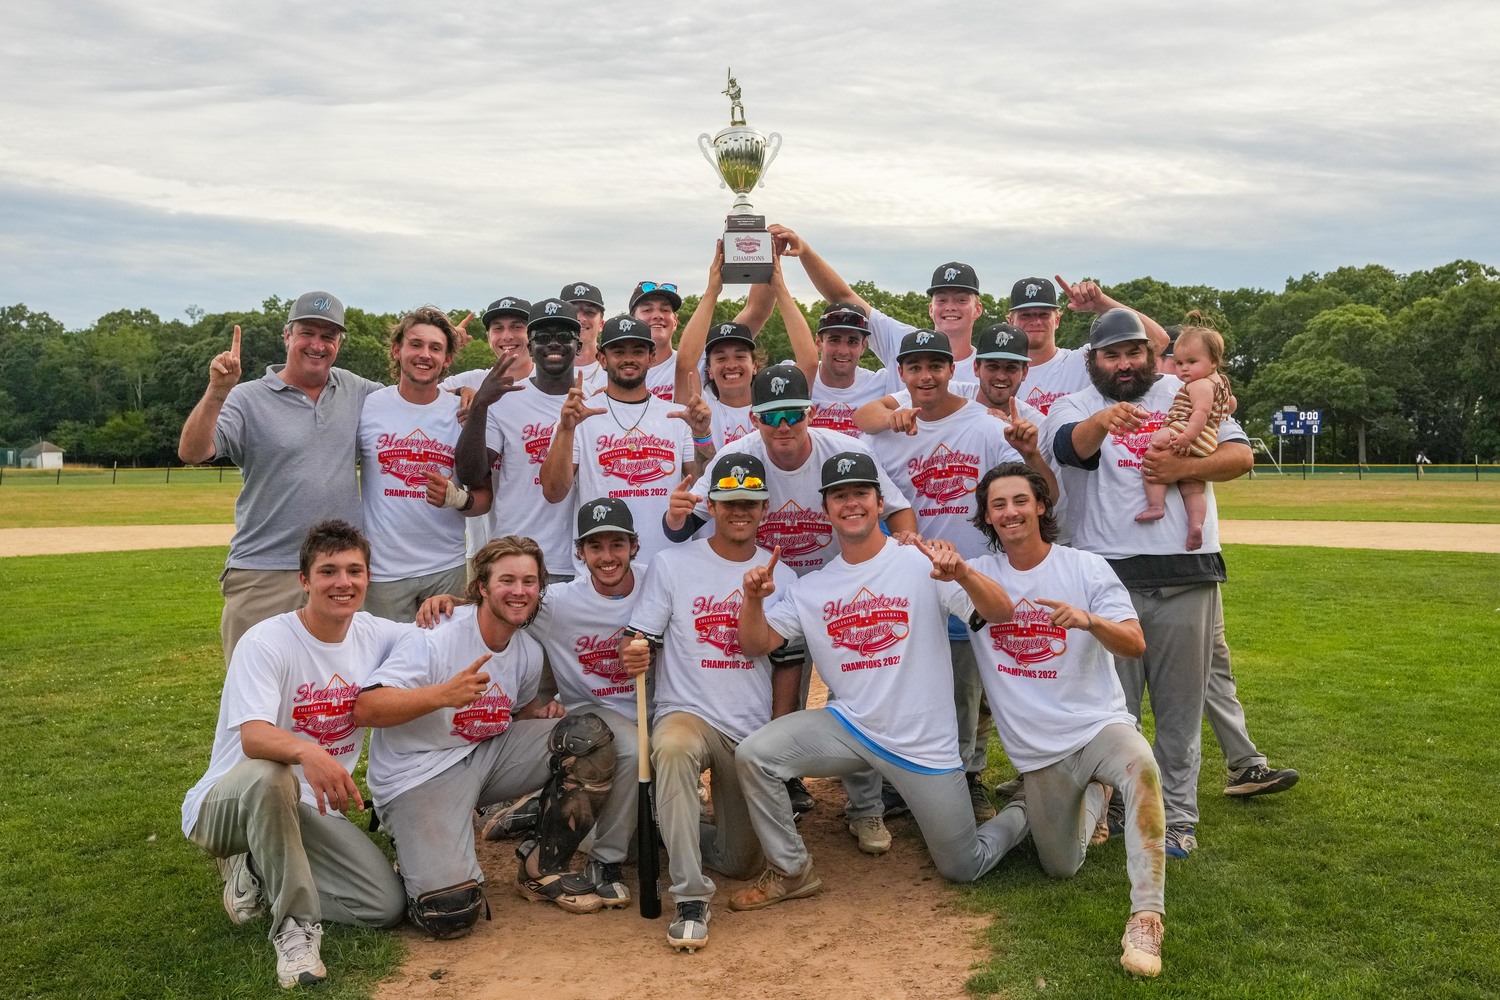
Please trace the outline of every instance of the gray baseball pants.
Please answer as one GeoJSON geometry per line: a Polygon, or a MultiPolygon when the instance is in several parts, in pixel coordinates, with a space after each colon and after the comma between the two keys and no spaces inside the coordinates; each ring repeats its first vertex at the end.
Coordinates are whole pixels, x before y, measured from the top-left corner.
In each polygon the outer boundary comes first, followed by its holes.
{"type": "Polygon", "coordinates": [[[755,831],[769,864],[785,874],[803,871],[810,856],[796,828],[784,782],[791,777],[831,777],[872,769],[891,783],[909,805],[940,875],[952,881],[971,882],[990,870],[1028,833],[1024,809],[1007,810],[977,829],[963,770],[929,774],[914,772],[890,763],[863,745],[827,708],[794,713],[772,721],[742,742],[736,753],[736,765],[755,831]]]}
{"type": "Polygon", "coordinates": [[[406,898],[387,858],[369,837],[340,813],[322,814],[300,801],[300,781],[291,765],[255,758],[239,763],[208,791],[189,839],[218,859],[249,852],[272,914],[270,937],[276,933],[288,916],[310,924],[322,921],[390,928],[400,923],[405,914],[406,898]]]}
{"type": "Polygon", "coordinates": [[[1267,757],[1260,753],[1248,733],[1244,710],[1237,696],[1237,686],[1233,675],[1229,649],[1226,641],[1221,589],[1215,585],[1213,603],[1214,616],[1213,631],[1213,649],[1207,681],[1205,713],[1231,771],[1253,766],[1267,766],[1267,757]]]}
{"type": "Polygon", "coordinates": [[[384,830],[395,840],[401,877],[411,898],[473,880],[485,881],[476,857],[473,815],[475,808],[520,797],[543,787],[551,775],[548,741],[557,719],[532,719],[512,722],[506,732],[477,744],[466,757],[419,785],[377,805],[384,830]]]}
{"type": "MultiPolygon", "coordinates": [[[[669,857],[670,891],[677,902],[710,900],[717,887],[703,869],[710,868],[734,879],[751,878],[760,869],[761,853],[751,827],[744,793],[735,766],[736,742],[696,714],[675,711],[656,718],[652,728],[651,751],[657,823],[669,857]],[[700,822],[699,778],[705,769],[712,769],[711,791],[714,824],[700,822]]],[[[780,796],[790,810],[788,792],[780,785],[780,796]]]]}
{"type": "Polygon", "coordinates": [[[1025,774],[1024,802],[1012,801],[1002,813],[1018,808],[1025,809],[1042,868],[1050,877],[1069,878],[1082,866],[1091,835],[1106,805],[1099,782],[1113,787],[1124,803],[1127,870],[1131,885],[1131,913],[1146,910],[1164,914],[1165,834],[1160,778],[1151,748],[1137,730],[1126,724],[1109,724],[1091,740],[1063,760],[1025,774]]]}
{"type": "Polygon", "coordinates": [[[1130,713],[1140,722],[1144,690],[1149,690],[1155,726],[1154,754],[1160,771],[1167,826],[1195,825],[1198,820],[1197,785],[1201,764],[1201,738],[1208,668],[1212,656],[1215,583],[1202,584],[1129,591],[1145,637],[1146,651],[1142,658],[1114,658],[1130,713]]]}
{"type": "Polygon", "coordinates": [[[580,850],[598,861],[612,863],[624,862],[631,845],[636,826],[638,793],[637,766],[638,756],[636,724],[617,712],[597,705],[589,705],[579,710],[592,713],[605,722],[614,735],[615,775],[609,792],[599,813],[595,828],[581,844],[580,850]]]}

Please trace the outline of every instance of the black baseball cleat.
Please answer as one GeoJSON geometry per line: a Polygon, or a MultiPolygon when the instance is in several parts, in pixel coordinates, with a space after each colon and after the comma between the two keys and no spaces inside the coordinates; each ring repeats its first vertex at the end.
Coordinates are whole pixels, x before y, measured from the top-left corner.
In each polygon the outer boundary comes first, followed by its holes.
{"type": "Polygon", "coordinates": [[[795,818],[800,822],[802,815],[813,810],[816,802],[801,778],[791,778],[786,784],[795,818]]]}
{"type": "Polygon", "coordinates": [[[1300,775],[1295,769],[1271,769],[1263,765],[1254,765],[1231,772],[1223,794],[1234,797],[1248,797],[1281,792],[1291,788],[1298,782],[1300,775]]]}

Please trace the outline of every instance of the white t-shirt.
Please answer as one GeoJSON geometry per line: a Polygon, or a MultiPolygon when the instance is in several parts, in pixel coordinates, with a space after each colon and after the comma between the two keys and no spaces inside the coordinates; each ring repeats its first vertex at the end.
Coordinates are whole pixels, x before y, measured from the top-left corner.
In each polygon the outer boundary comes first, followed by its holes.
{"type": "MultiPolygon", "coordinates": [[[[447,392],[455,393],[462,388],[477,390],[491,369],[487,367],[481,367],[450,375],[439,383],[441,389],[447,392]]],[[[510,373],[514,379],[523,381],[529,379],[534,373],[534,364],[528,364],[528,369],[525,374],[517,374],[513,368],[510,373]]],[[[520,359],[526,362],[531,362],[531,358],[527,355],[520,359]]]]}
{"type": "Polygon", "coordinates": [[[501,735],[509,728],[513,712],[536,698],[544,656],[538,643],[524,631],[515,633],[503,651],[492,652],[483,640],[476,620],[477,606],[469,605],[456,608],[451,618],[430,630],[413,629],[366,681],[365,687],[383,686],[407,690],[443,683],[464,670],[481,656],[493,653],[481,672],[489,674],[491,685],[479,699],[462,709],[442,708],[400,725],[373,729],[367,778],[376,803],[384,803],[434,777],[466,757],[477,743],[501,735]]]}
{"type": "Polygon", "coordinates": [[[810,392],[813,407],[810,419],[810,427],[831,430],[857,439],[860,433],[853,419],[853,414],[859,407],[883,396],[886,382],[886,371],[857,368],[853,383],[847,388],[830,387],[822,381],[820,373],[816,374],[810,392]]]}
{"type": "Polygon", "coordinates": [[[636,587],[627,595],[615,599],[599,594],[586,571],[571,582],[549,586],[533,623],[527,631],[540,641],[546,651],[562,703],[570,713],[587,711],[601,705],[631,720],[636,719],[635,685],[620,665],[618,653],[624,630],[642,593],[646,567],[638,563],[631,563],[636,587]]]}
{"type": "Polygon", "coordinates": [[[603,394],[592,399],[591,405],[608,411],[587,418],[575,429],[572,461],[577,465],[576,496],[584,502],[607,496],[624,500],[631,511],[640,544],[639,560],[645,562],[668,545],[660,522],[669,505],[671,492],[683,479],[682,465],[694,459],[693,437],[687,421],[666,415],[682,408],[652,396],[639,403],[618,402],[603,394]]]}
{"type": "Polygon", "coordinates": [[[576,488],[557,504],[549,503],[542,493],[539,472],[548,453],[556,424],[567,395],[551,395],[536,388],[533,380],[527,379],[526,390],[507,394],[487,410],[486,447],[497,455],[491,474],[495,500],[489,512],[474,520],[480,522],[480,545],[495,537],[515,534],[534,539],[542,550],[549,572],[569,574],[573,563],[573,519],[578,507],[576,488]]]}
{"type": "Polygon", "coordinates": [[[1047,362],[1030,364],[1019,394],[1020,398],[1044,414],[1049,414],[1051,406],[1059,399],[1074,392],[1090,387],[1092,383],[1086,368],[1088,345],[1077,349],[1058,347],[1055,355],[1047,362]]]}
{"type": "Polygon", "coordinates": [[[441,392],[431,404],[415,404],[402,398],[396,386],[388,386],[366,397],[359,427],[363,524],[371,544],[370,581],[379,582],[408,579],[444,571],[464,563],[464,516],[455,509],[434,507],[426,502],[426,470],[453,478],[454,451],[461,428],[457,420],[459,397],[441,392]]]}
{"type": "Polygon", "coordinates": [[[977,403],[969,402],[953,413],[939,420],[916,419],[916,434],[887,432],[865,438],[888,475],[898,484],[915,511],[919,532],[925,538],[938,538],[951,542],[967,560],[986,552],[986,538],[970,521],[976,508],[975,489],[982,474],[1001,462],[1020,461],[1020,456],[1004,439],[1004,424],[977,403]]]}
{"type": "MultiPolygon", "coordinates": [[[[776,466],[767,455],[765,444],[759,433],[742,439],[720,454],[742,453],[755,456],[764,464],[770,497],[767,514],[757,531],[757,544],[768,552],[780,545],[782,551],[780,564],[789,567],[799,576],[820,568],[840,552],[837,536],[823,510],[820,490],[822,465],[828,458],[845,451],[870,452],[869,444],[837,432],[818,428],[808,428],[813,449],[805,462],[795,470],[787,471],[776,466]]],[[[880,469],[880,486],[887,516],[911,505],[898,485],[880,469]]],[[[705,475],[692,487],[699,500],[695,513],[711,521],[705,497],[710,484],[705,475]]]]}
{"type": "MultiPolygon", "coordinates": [[[[738,619],[743,600],[743,576],[751,567],[768,563],[768,556],[759,550],[751,561],[735,562],[715,554],[708,540],[689,541],[656,556],[648,569],[642,595],[630,619],[630,628],[661,641],[654,690],[654,717],[676,711],[693,713],[738,742],[770,721],[772,694],[772,667],[768,657],[745,658],[738,641],[738,619]]],[[[779,591],[790,586],[796,574],[781,564],[772,573],[779,591]]]]}
{"type": "MultiPolygon", "coordinates": [[[[326,643],[314,638],[302,624],[296,612],[287,612],[252,626],[237,644],[225,678],[212,753],[206,773],[186,795],[181,811],[183,833],[190,836],[206,794],[238,764],[248,759],[243,749],[239,727],[252,721],[265,721],[299,738],[314,742],[352,774],[360,758],[366,731],[353,725],[354,702],[369,676],[413,626],[389,621],[363,612],[355,613],[343,642],[326,643]]],[[[300,800],[316,810],[316,797],[302,777],[301,765],[293,766],[301,787],[300,800]]]]}
{"type": "Polygon", "coordinates": [[[970,566],[1000,583],[1015,603],[1014,619],[1002,624],[989,624],[970,636],[980,674],[1004,748],[1013,765],[1023,773],[1051,765],[1082,747],[1110,723],[1133,724],[1110,652],[1085,629],[1063,629],[1049,623],[1050,609],[1038,600],[1060,601],[1115,623],[1138,618],[1126,589],[1103,557],[1055,544],[1041,563],[1026,572],[1013,569],[1003,554],[989,554],[974,560],[970,566]]]}
{"type": "Polygon", "coordinates": [[[676,352],[674,351],[664,360],[658,361],[649,368],[645,380],[645,386],[655,397],[668,402],[672,402],[675,391],[676,365],[677,361],[676,352]]]}
{"type": "MultiPolygon", "coordinates": [[[[1166,516],[1159,521],[1140,523],[1133,519],[1146,505],[1141,463],[1153,434],[1163,425],[1173,397],[1182,383],[1173,376],[1159,378],[1137,403],[1150,414],[1144,427],[1128,435],[1107,435],[1100,449],[1097,468],[1091,471],[1063,465],[1060,470],[1067,501],[1067,518],[1073,546],[1111,559],[1186,553],[1187,518],[1179,490],[1169,488],[1166,492],[1166,516]]],[[[1066,425],[1077,423],[1114,404],[1092,386],[1059,399],[1049,415],[1049,433],[1055,434],[1066,425]]],[[[1212,483],[1206,484],[1207,510],[1203,531],[1203,544],[1196,554],[1212,554],[1220,551],[1217,513],[1212,483]]],[[[1225,418],[1219,429],[1219,442],[1247,440],[1234,419],[1225,418]]]]}
{"type": "MultiPolygon", "coordinates": [[[[869,349],[879,358],[887,374],[886,395],[904,389],[896,359],[903,338],[918,328],[892,318],[872,307],[869,318],[870,335],[868,341],[869,349]]],[[[972,350],[968,356],[955,362],[955,369],[952,377],[955,382],[978,382],[974,369],[975,356],[972,350]]],[[[954,343],[955,350],[959,347],[954,343]]]]}
{"type": "Polygon", "coordinates": [[[805,639],[808,657],[815,662],[833,697],[828,706],[865,745],[897,765],[920,771],[948,771],[961,768],[946,615],[969,619],[974,609],[966,593],[955,583],[940,583],[931,579],[931,563],[918,549],[889,540],[875,558],[853,565],[838,557],[821,570],[797,579],[777,604],[768,606],[765,615],[772,628],[789,641],[805,639]]]}
{"type": "Polygon", "coordinates": [[[727,406],[710,392],[706,392],[702,397],[711,410],[711,435],[716,451],[749,435],[757,433],[751,421],[750,404],[740,407],[727,406]]]}

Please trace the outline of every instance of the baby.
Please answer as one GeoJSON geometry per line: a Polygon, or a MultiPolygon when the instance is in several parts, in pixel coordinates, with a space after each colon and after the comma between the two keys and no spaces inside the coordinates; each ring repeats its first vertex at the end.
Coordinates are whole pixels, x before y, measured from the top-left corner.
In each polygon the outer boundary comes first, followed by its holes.
{"type": "MultiPolygon", "coordinates": [[[[1152,436],[1150,448],[1154,450],[1170,450],[1179,455],[1205,457],[1212,454],[1218,446],[1217,432],[1221,420],[1235,409],[1235,402],[1228,378],[1218,370],[1223,361],[1224,341],[1218,332],[1204,327],[1184,326],[1172,350],[1177,372],[1185,384],[1177,393],[1168,412],[1166,424],[1152,436]]],[[[1204,481],[1184,479],[1177,483],[1188,519],[1186,549],[1193,552],[1203,545],[1203,528],[1207,507],[1204,481]]],[[[1164,517],[1167,485],[1147,483],[1144,488],[1149,506],[1135,517],[1136,522],[1156,521],[1164,517]]]]}

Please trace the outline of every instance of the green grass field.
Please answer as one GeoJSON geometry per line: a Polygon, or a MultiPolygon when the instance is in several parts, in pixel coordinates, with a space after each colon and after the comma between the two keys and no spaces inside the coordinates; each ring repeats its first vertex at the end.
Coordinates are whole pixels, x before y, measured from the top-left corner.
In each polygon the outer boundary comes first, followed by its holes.
{"type": "Polygon", "coordinates": [[[1414,478],[1324,478],[1307,480],[1263,474],[1213,486],[1221,519],[1337,520],[1466,523],[1500,523],[1500,476],[1481,480],[1431,477],[1418,481],[1414,478]]]}
{"type": "MultiPolygon", "coordinates": [[[[224,918],[215,868],[180,832],[181,797],[206,768],[224,670],[217,626],[221,602],[215,581],[224,561],[221,548],[176,551],[0,559],[0,588],[8,597],[0,624],[0,715],[7,721],[0,749],[0,920],[0,998],[184,998],[281,996],[264,919],[254,928],[235,928],[224,918]]],[[[329,925],[322,949],[332,980],[320,997],[362,997],[398,963],[402,949],[393,935],[329,925]]]]}
{"type": "MultiPolygon", "coordinates": [[[[1357,479],[1308,479],[1262,475],[1215,486],[1220,517],[1245,519],[1422,521],[1468,523],[1500,523],[1500,478],[1491,477],[1479,482],[1455,478],[1401,479],[1392,477],[1357,479]]],[[[238,478],[227,474],[222,485],[215,480],[216,470],[175,470],[172,483],[161,482],[159,469],[153,482],[134,481],[111,485],[106,471],[103,480],[76,481],[68,473],[59,486],[46,479],[34,479],[21,486],[9,475],[0,489],[0,527],[41,527],[83,525],[232,523],[234,500],[239,490],[238,478]]]]}
{"type": "Polygon", "coordinates": [[[1500,995],[1500,935],[1492,918],[1500,875],[1500,820],[1488,797],[1500,760],[1491,731],[1500,707],[1500,593],[1498,556],[1234,546],[1227,551],[1231,580],[1224,590],[1229,639],[1251,733],[1274,766],[1296,766],[1303,780],[1287,793],[1241,802],[1223,797],[1224,758],[1205,729],[1199,848],[1189,859],[1168,862],[1164,974],[1147,988],[1128,981],[1117,967],[1119,937],[1129,910],[1122,841],[1093,849],[1081,873],[1070,881],[1050,881],[1025,849],[965,893],[972,907],[998,916],[989,935],[995,958],[969,984],[976,995],[1100,998],[1137,996],[1262,998],[1489,997],[1500,995]]]}
{"type": "MultiPolygon", "coordinates": [[[[977,886],[952,890],[997,919],[989,935],[994,958],[970,983],[978,995],[1092,997],[1152,995],[1176,997],[1488,997],[1500,994],[1500,935],[1493,923],[1500,818],[1487,802],[1491,779],[1500,766],[1490,729],[1500,709],[1500,617],[1495,610],[1500,556],[1234,547],[1226,599],[1236,666],[1253,734],[1275,762],[1301,768],[1304,780],[1290,793],[1241,803],[1222,798],[1223,760],[1206,736],[1199,852],[1169,866],[1165,974],[1149,986],[1129,982],[1117,968],[1118,940],[1128,907],[1122,844],[1096,849],[1076,879],[1050,881],[1024,847],[977,886]]],[[[278,997],[265,928],[235,929],[223,918],[213,866],[179,833],[179,801],[206,765],[222,675],[216,630],[221,549],[178,551],[0,559],[0,587],[10,597],[0,631],[0,713],[8,722],[0,750],[0,881],[8,890],[0,899],[0,997],[278,997]]],[[[332,978],[324,997],[363,997],[400,959],[394,936],[330,926],[323,950],[332,978]]]]}

